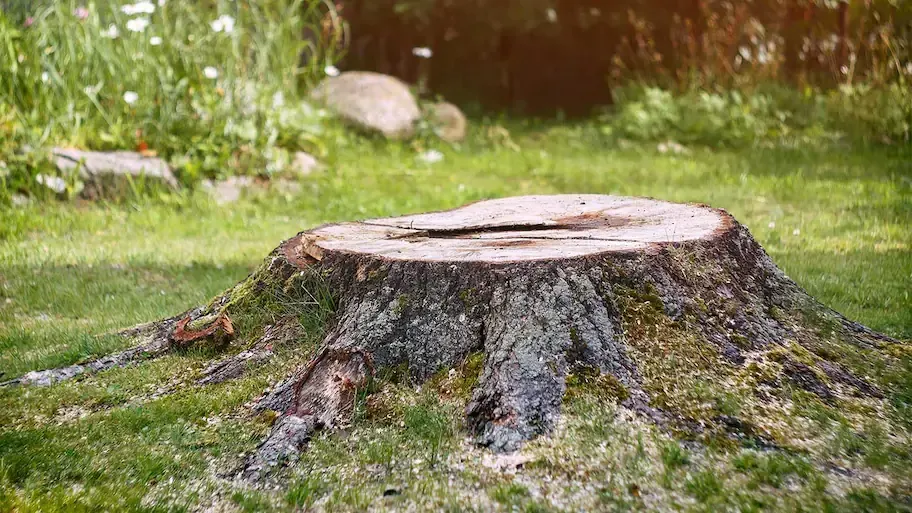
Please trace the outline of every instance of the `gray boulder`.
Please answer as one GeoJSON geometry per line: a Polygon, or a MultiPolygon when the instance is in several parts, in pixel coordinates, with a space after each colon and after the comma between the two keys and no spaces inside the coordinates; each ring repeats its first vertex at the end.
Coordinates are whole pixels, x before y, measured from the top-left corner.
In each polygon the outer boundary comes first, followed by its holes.
{"type": "Polygon", "coordinates": [[[328,109],[347,121],[364,129],[379,132],[388,138],[409,138],[414,132],[414,125],[420,117],[420,110],[414,97],[406,84],[394,77],[372,72],[346,72],[334,77],[327,77],[310,93],[313,99],[324,104],[328,109]]]}
{"type": "Polygon", "coordinates": [[[56,167],[62,173],[69,173],[78,167],[82,180],[86,183],[81,196],[92,198],[107,195],[112,191],[124,190],[129,179],[143,179],[158,182],[170,188],[178,188],[178,182],[167,163],[163,159],[152,157],[145,157],[139,153],[126,151],[104,152],[85,151],[72,149],[54,148],[53,153],[56,167]]]}

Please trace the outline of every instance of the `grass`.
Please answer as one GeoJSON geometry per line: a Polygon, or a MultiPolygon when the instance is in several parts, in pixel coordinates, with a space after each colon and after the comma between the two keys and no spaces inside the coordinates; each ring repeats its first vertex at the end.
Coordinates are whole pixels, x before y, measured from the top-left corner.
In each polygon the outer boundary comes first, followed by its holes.
{"type": "MultiPolygon", "coordinates": [[[[442,147],[444,161],[425,165],[416,155],[434,143],[403,144],[348,137],[329,149],[327,169],[306,179],[300,195],[253,194],[230,206],[215,206],[201,191],[99,204],[44,202],[0,210],[0,369],[5,380],[31,370],[71,363],[118,348],[122,340],[93,335],[173,314],[212,297],[252,272],[281,240],[319,223],[448,208],[478,199],[517,194],[575,192],[622,194],[701,202],[726,209],[747,226],[785,272],[817,298],[853,319],[900,339],[912,339],[912,149],[807,144],[723,150],[692,148],[688,155],[661,154],[650,144],[619,144],[590,125],[513,124],[506,145],[504,131],[482,125],[463,147],[442,147]]],[[[806,454],[763,454],[752,449],[712,448],[678,441],[614,406],[615,393],[575,396],[565,423],[554,437],[533,442],[526,451],[533,461],[506,474],[482,463],[488,455],[465,442],[461,425],[461,391],[474,377],[461,375],[438,378],[418,390],[406,383],[383,382],[375,394],[386,404],[367,404],[357,423],[343,435],[320,435],[290,473],[288,485],[276,492],[250,490],[217,477],[260,441],[271,419],[245,416],[242,406],[308,356],[293,353],[241,380],[207,388],[191,384],[210,356],[191,352],[45,389],[0,389],[0,511],[181,511],[217,504],[245,511],[306,509],[353,510],[376,508],[547,510],[611,508],[714,509],[773,509],[892,510],[908,491],[909,450],[904,435],[840,426],[838,419],[820,418],[821,431],[834,434],[827,446],[806,454]]]]}

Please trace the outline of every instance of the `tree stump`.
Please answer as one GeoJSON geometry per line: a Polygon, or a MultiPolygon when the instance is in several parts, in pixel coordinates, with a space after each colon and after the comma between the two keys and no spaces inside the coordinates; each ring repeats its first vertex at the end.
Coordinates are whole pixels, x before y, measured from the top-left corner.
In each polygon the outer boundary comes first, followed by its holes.
{"type": "MultiPolygon", "coordinates": [[[[160,352],[220,333],[219,341],[235,333],[230,322],[255,313],[267,298],[310,298],[286,302],[290,305],[318,304],[319,297],[329,297],[334,307],[322,345],[310,364],[260,398],[257,407],[282,413],[272,433],[246,465],[248,475],[258,475],[300,448],[314,430],[342,425],[349,420],[355,392],[382,369],[405,368],[418,384],[438,372],[461,365],[470,354],[483,353],[483,367],[465,412],[467,428],[479,445],[508,452],[555,428],[569,380],[583,377],[609,385],[617,401],[656,422],[704,428],[713,423],[744,435],[766,432],[760,412],[747,420],[715,411],[710,415],[682,390],[685,377],[720,387],[747,387],[763,404],[765,391],[788,383],[828,401],[849,396],[879,399],[879,389],[844,365],[857,350],[875,351],[894,341],[847,319],[815,301],[779,270],[746,229],[724,210],[646,199],[596,195],[520,196],[479,202],[455,210],[316,227],[283,242],[252,275],[205,306],[128,334],[160,352]]],[[[244,363],[269,350],[265,335],[241,356],[244,363]]],[[[269,345],[294,337],[294,331],[268,327],[269,345]]],[[[228,362],[212,366],[236,378],[244,366],[228,362]]],[[[119,366],[136,355],[135,347],[127,358],[107,358],[119,366]]],[[[18,383],[56,381],[23,377],[18,383]]],[[[60,369],[62,379],[80,373],[60,369]]]]}

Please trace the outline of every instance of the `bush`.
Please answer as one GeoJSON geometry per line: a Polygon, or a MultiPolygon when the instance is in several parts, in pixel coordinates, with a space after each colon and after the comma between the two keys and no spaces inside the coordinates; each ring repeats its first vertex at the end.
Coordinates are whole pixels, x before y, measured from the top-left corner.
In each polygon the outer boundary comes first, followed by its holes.
{"type": "Polygon", "coordinates": [[[620,90],[614,111],[603,117],[604,131],[629,139],[654,141],[669,140],[711,146],[740,146],[797,135],[810,136],[846,137],[867,142],[896,143],[912,141],[912,94],[900,83],[881,87],[859,86],[841,88],[824,94],[810,89],[802,93],[790,88],[775,86],[760,87],[748,93],[737,91],[717,92],[695,91],[675,95],[668,91],[652,87],[632,87],[620,90]]]}
{"type": "Polygon", "coordinates": [[[880,142],[912,142],[912,86],[899,81],[886,87],[873,87],[866,85],[851,86],[845,85],[827,95],[826,100],[826,108],[829,124],[859,138],[880,142]]]}

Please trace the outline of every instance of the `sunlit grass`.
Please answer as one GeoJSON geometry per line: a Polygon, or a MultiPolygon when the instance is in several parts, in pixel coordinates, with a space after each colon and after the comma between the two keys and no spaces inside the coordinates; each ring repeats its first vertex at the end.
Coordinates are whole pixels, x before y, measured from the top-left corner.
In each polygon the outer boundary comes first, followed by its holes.
{"type": "MultiPolygon", "coordinates": [[[[518,152],[491,140],[483,126],[460,148],[425,142],[414,145],[350,138],[331,149],[325,170],[306,178],[299,196],[256,195],[219,207],[198,190],[161,198],[136,198],[117,204],[45,202],[0,210],[0,370],[9,378],[37,368],[70,363],[115,349],[124,341],[93,335],[173,314],[204,301],[246,276],[282,240],[319,223],[451,208],[478,199],[519,194],[577,192],[650,196],[668,200],[701,202],[726,209],[747,226],[780,266],[812,295],[854,319],[898,338],[912,338],[912,234],[908,229],[912,204],[912,156],[907,149],[886,150],[835,146],[730,150],[693,149],[688,155],[660,154],[652,144],[619,146],[589,125],[511,126],[518,152]],[[445,159],[433,165],[416,158],[430,146],[442,151],[445,159]]],[[[693,452],[690,446],[669,457],[668,436],[640,423],[611,424],[615,410],[592,400],[570,408],[568,431],[534,445],[538,460],[515,478],[479,466],[482,454],[461,446],[460,409],[432,392],[401,390],[390,395],[404,401],[390,420],[358,423],[351,438],[320,436],[286,488],[276,493],[238,489],[222,499],[245,510],[289,510],[314,504],[341,510],[423,504],[429,508],[473,504],[478,508],[559,508],[561,504],[586,504],[592,507],[645,507],[644,496],[670,507],[749,507],[758,501],[785,510],[826,500],[833,504],[888,504],[880,493],[863,488],[836,497],[820,487],[820,469],[807,470],[803,457],[693,452]]],[[[0,509],[34,511],[191,509],[209,502],[213,476],[254,447],[267,428],[266,420],[244,416],[241,406],[308,355],[304,351],[237,382],[215,387],[194,387],[191,380],[208,360],[201,355],[181,354],[46,389],[0,390],[0,410],[9,412],[0,425],[0,509]],[[178,383],[175,393],[156,398],[152,394],[169,383],[178,383]]],[[[850,433],[842,445],[874,443],[850,433]]]]}

